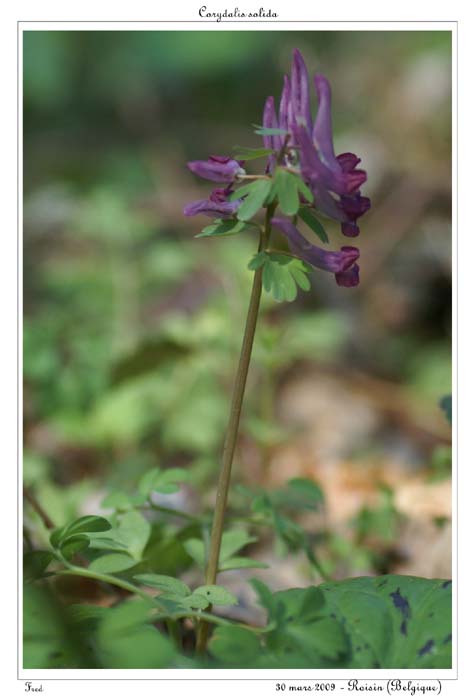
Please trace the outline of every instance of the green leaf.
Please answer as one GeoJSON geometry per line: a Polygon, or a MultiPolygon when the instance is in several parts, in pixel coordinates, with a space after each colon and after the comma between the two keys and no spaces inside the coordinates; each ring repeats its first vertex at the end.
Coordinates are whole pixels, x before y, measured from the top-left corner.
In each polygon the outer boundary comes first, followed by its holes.
{"type": "Polygon", "coordinates": [[[102,500],[101,506],[104,508],[109,508],[117,510],[129,510],[132,506],[131,499],[125,492],[116,491],[111,493],[102,500]]]}
{"type": "Polygon", "coordinates": [[[238,234],[247,228],[246,222],[240,221],[236,221],[234,218],[229,220],[220,220],[217,222],[204,228],[199,234],[195,235],[195,238],[210,237],[229,236],[238,234]]]}
{"type": "Polygon", "coordinates": [[[237,212],[238,219],[242,221],[247,221],[251,219],[263,205],[271,189],[272,184],[270,179],[259,179],[253,183],[253,188],[250,190],[245,199],[241,204],[237,212]]]}
{"type": "Polygon", "coordinates": [[[133,577],[142,584],[149,587],[159,589],[165,594],[171,593],[181,597],[189,596],[191,592],[190,588],[183,582],[173,577],[164,575],[152,574],[140,574],[133,577]]]}
{"type": "Polygon", "coordinates": [[[103,668],[166,668],[171,665],[175,652],[172,643],[167,639],[153,626],[148,621],[150,609],[147,603],[135,600],[126,602],[114,608],[108,610],[101,620],[97,635],[97,646],[103,668]]]}
{"type": "Polygon", "coordinates": [[[238,189],[231,193],[229,197],[229,201],[235,201],[242,198],[252,192],[254,188],[256,181],[252,181],[242,186],[238,189]]]}
{"type": "Polygon", "coordinates": [[[262,650],[258,636],[252,632],[237,626],[229,627],[222,626],[216,629],[209,643],[209,650],[212,655],[228,667],[253,667],[262,650]]]}
{"type": "Polygon", "coordinates": [[[334,583],[327,583],[319,587],[325,596],[326,604],[325,612],[336,616],[351,639],[354,656],[353,666],[359,668],[377,666],[383,668],[451,668],[451,582],[398,575],[374,577],[362,577],[334,583]]]}
{"type": "Polygon", "coordinates": [[[303,182],[299,176],[296,176],[297,182],[297,186],[299,191],[306,200],[311,204],[314,200],[314,196],[313,194],[307,185],[303,182]]]}
{"type": "Polygon", "coordinates": [[[91,562],[89,569],[98,573],[111,573],[123,571],[133,567],[137,562],[127,554],[117,553],[110,554],[107,554],[98,558],[91,562]]]}
{"type": "Polygon", "coordinates": [[[157,492],[169,494],[179,491],[178,482],[183,482],[189,480],[190,474],[187,470],[176,468],[165,470],[154,468],[145,473],[140,480],[138,488],[140,493],[144,496],[148,496],[153,492],[157,492]]]}
{"type": "Polygon", "coordinates": [[[215,605],[237,605],[238,601],[235,596],[222,586],[214,585],[203,585],[194,590],[193,594],[204,596],[208,604],[215,605]]]}
{"type": "Polygon", "coordinates": [[[319,237],[321,241],[325,243],[329,243],[329,239],[327,234],[324,228],[320,222],[316,217],[314,211],[308,207],[299,207],[298,215],[311,230],[319,237]]]}
{"type": "Polygon", "coordinates": [[[279,610],[279,614],[285,620],[298,620],[301,622],[306,622],[314,620],[319,616],[324,605],[325,599],[323,594],[319,587],[311,587],[302,589],[298,588],[281,591],[273,594],[273,608],[279,610]]]}
{"type": "Polygon", "coordinates": [[[299,180],[296,176],[281,168],[277,168],[274,175],[274,180],[280,208],[286,215],[291,216],[295,215],[299,209],[298,184],[299,180]]]}
{"type": "Polygon", "coordinates": [[[40,577],[45,571],[53,559],[54,557],[52,551],[42,550],[37,550],[35,551],[27,552],[23,558],[24,575],[27,580],[30,581],[40,577]]]}
{"type": "Polygon", "coordinates": [[[221,572],[229,570],[245,569],[250,568],[269,568],[269,566],[263,562],[258,561],[251,558],[245,557],[232,557],[225,560],[220,559],[219,570],[221,572]]]}
{"type": "Polygon", "coordinates": [[[151,524],[137,511],[128,511],[122,518],[117,529],[117,533],[119,540],[125,544],[129,553],[137,560],[141,559],[143,551],[148,541],[151,530],[151,524]]]}
{"type": "Polygon", "coordinates": [[[223,534],[220,552],[220,560],[224,561],[247,545],[257,541],[257,538],[248,534],[245,530],[229,530],[223,534]]]}
{"type": "Polygon", "coordinates": [[[112,527],[109,521],[102,517],[96,516],[84,516],[65,526],[54,530],[50,537],[50,542],[53,547],[58,547],[63,540],[73,535],[85,533],[100,532],[110,530],[112,527]]]}
{"type": "Polygon", "coordinates": [[[288,131],[286,129],[276,128],[269,128],[258,125],[252,124],[255,128],[254,134],[265,136],[270,135],[270,136],[275,135],[287,135],[288,131]]]}
{"type": "Polygon", "coordinates": [[[262,252],[255,255],[248,264],[249,269],[257,269],[262,266],[263,268],[263,285],[266,291],[271,292],[276,301],[293,301],[297,295],[297,286],[306,291],[310,290],[310,282],[308,278],[309,267],[302,261],[285,254],[271,253],[262,252]]]}
{"type": "Polygon", "coordinates": [[[315,508],[317,504],[324,502],[324,495],[320,486],[310,479],[302,478],[295,478],[287,481],[288,492],[291,491],[291,498],[296,500],[301,507],[308,507],[315,508]]]}
{"type": "Polygon", "coordinates": [[[202,568],[205,564],[205,550],[203,542],[198,539],[192,538],[185,541],[183,545],[186,551],[193,560],[202,568]]]}
{"type": "Polygon", "coordinates": [[[122,542],[112,537],[90,536],[89,539],[90,540],[89,547],[92,549],[105,550],[126,552],[127,546],[122,542]]]}
{"type": "Polygon", "coordinates": [[[90,544],[90,540],[88,536],[84,534],[78,534],[69,536],[61,541],[60,545],[60,549],[62,556],[66,559],[70,559],[74,554],[87,548],[90,544]]]}
{"type": "Polygon", "coordinates": [[[253,256],[248,264],[248,269],[253,270],[253,271],[258,269],[266,263],[268,259],[268,254],[265,252],[259,252],[253,256]]]}
{"type": "Polygon", "coordinates": [[[154,491],[167,494],[177,492],[180,488],[179,483],[189,481],[190,477],[190,473],[188,470],[180,468],[172,468],[162,471],[161,471],[154,484],[154,491]]]}
{"type": "Polygon", "coordinates": [[[184,606],[191,609],[199,609],[203,610],[207,608],[209,604],[208,599],[203,595],[198,590],[195,591],[188,596],[184,598],[180,598],[180,603],[184,606]]]}
{"type": "Polygon", "coordinates": [[[248,161],[271,155],[274,151],[272,149],[260,148],[252,148],[237,146],[235,149],[234,158],[237,160],[241,160],[248,161]]]}

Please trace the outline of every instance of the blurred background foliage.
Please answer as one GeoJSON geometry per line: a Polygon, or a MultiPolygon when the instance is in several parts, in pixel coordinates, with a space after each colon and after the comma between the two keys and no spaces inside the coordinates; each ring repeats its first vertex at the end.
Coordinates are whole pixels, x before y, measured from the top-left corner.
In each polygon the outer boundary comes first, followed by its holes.
{"type": "MultiPolygon", "coordinates": [[[[333,87],[333,116],[337,151],[356,151],[369,175],[363,192],[372,198],[372,211],[361,221],[361,285],[355,291],[337,287],[332,277],[314,271],[312,290],[289,306],[264,298],[250,375],[235,474],[241,482],[272,488],[301,475],[321,483],[334,536],[327,553],[337,575],[370,572],[379,566],[356,545],[372,547],[386,562],[381,569],[426,575],[447,575],[451,557],[445,528],[450,506],[448,452],[451,435],[437,401],[451,390],[451,34],[446,32],[31,31],[24,33],[24,479],[57,525],[84,512],[96,512],[107,489],[127,489],[155,465],[190,469],[191,483],[169,500],[193,511],[211,504],[251,281],[247,265],[256,245],[251,234],[218,241],[193,239],[208,220],[183,218],[183,205],[210,191],[186,169],[187,160],[231,152],[233,145],[260,146],[250,124],[260,122],[265,97],[280,94],[283,73],[290,69],[292,48],[299,47],[312,71],[325,73],[333,87]],[[428,568],[429,543],[440,546],[428,568]],[[401,529],[401,512],[406,515],[407,539],[401,529]],[[426,559],[420,563],[417,529],[426,559]]],[[[328,226],[333,247],[342,245],[337,229],[328,226]]],[[[282,581],[297,577],[285,560],[282,581]]]]}

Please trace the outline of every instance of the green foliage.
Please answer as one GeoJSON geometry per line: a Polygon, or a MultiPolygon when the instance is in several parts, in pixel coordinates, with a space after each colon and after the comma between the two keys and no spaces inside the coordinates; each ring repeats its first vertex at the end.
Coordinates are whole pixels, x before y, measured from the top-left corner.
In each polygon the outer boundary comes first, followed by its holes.
{"type": "Polygon", "coordinates": [[[103,668],[165,668],[169,666],[175,655],[173,644],[157,630],[150,622],[150,605],[142,601],[127,601],[120,606],[110,610],[101,618],[97,634],[98,655],[103,668]]]}
{"type": "MultiPolygon", "coordinates": [[[[266,564],[247,557],[239,557],[235,556],[238,552],[248,545],[255,542],[257,538],[249,535],[247,531],[235,529],[223,532],[219,561],[219,571],[224,571],[233,569],[250,568],[267,568],[266,564]]],[[[193,560],[203,569],[206,563],[205,554],[205,546],[202,540],[191,538],[184,543],[184,547],[193,560]]]]}
{"type": "Polygon", "coordinates": [[[285,214],[289,216],[293,216],[297,214],[300,209],[300,204],[299,197],[300,193],[308,202],[313,202],[313,196],[309,189],[301,179],[300,177],[282,168],[276,168],[273,178],[273,191],[276,193],[280,207],[285,214]]]}
{"type": "Polygon", "coordinates": [[[294,589],[273,593],[259,580],[252,581],[261,604],[267,611],[268,618],[266,628],[250,632],[241,629],[235,636],[230,628],[218,628],[210,644],[210,651],[219,662],[237,667],[322,668],[451,668],[451,592],[449,582],[394,575],[374,578],[368,577],[351,579],[304,589],[294,589]]]}
{"type": "Polygon", "coordinates": [[[276,301],[292,301],[297,297],[297,287],[309,292],[310,287],[310,282],[308,276],[310,269],[304,262],[285,254],[275,253],[269,253],[262,251],[254,256],[248,265],[249,269],[255,270],[263,266],[263,285],[266,291],[271,292],[276,301]]]}
{"type": "Polygon", "coordinates": [[[298,211],[298,215],[301,220],[318,236],[323,243],[329,243],[329,238],[323,226],[317,217],[317,212],[309,207],[301,206],[298,211]]]}
{"type": "Polygon", "coordinates": [[[219,237],[235,235],[248,228],[248,224],[244,221],[237,221],[233,219],[229,220],[224,220],[216,219],[213,224],[206,227],[198,234],[194,238],[213,237],[219,237]]]}
{"type": "Polygon", "coordinates": [[[285,135],[288,134],[286,130],[278,128],[271,128],[265,127],[258,125],[252,124],[255,128],[254,133],[261,136],[285,135]]]}
{"type": "Polygon", "coordinates": [[[240,221],[249,221],[263,206],[267,198],[271,191],[272,183],[270,179],[258,179],[245,188],[241,188],[235,192],[235,196],[241,193],[240,197],[246,193],[244,200],[240,205],[237,212],[237,216],[240,221]]]}
{"type": "Polygon", "coordinates": [[[234,150],[234,159],[248,161],[260,158],[265,157],[273,153],[273,149],[259,148],[252,148],[246,147],[236,146],[234,150]]]}

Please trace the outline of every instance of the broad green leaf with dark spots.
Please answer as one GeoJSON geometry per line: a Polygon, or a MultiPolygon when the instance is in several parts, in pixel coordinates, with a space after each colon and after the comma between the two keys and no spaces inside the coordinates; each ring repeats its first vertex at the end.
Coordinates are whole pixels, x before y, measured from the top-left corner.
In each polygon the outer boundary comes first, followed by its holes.
{"type": "Polygon", "coordinates": [[[319,587],[325,594],[327,612],[332,612],[343,625],[352,642],[354,667],[409,668],[451,668],[451,582],[407,576],[389,575],[374,578],[364,577],[333,583],[326,583],[319,587]]]}

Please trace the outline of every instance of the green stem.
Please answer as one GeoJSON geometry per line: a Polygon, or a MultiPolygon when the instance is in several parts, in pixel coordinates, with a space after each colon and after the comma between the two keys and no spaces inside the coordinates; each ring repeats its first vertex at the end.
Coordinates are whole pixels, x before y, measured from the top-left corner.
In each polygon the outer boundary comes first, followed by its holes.
{"type": "Polygon", "coordinates": [[[156,607],[161,606],[158,600],[149,595],[139,588],[128,582],[106,574],[103,574],[79,567],[72,566],[68,566],[68,568],[54,572],[54,575],[69,576],[77,576],[97,580],[120,588],[135,594],[141,597],[151,603],[156,607]]]}
{"type": "MultiPolygon", "coordinates": [[[[237,439],[242,406],[261,298],[263,270],[262,266],[255,271],[239,361],[232,394],[229,421],[225,438],[221,471],[219,477],[207,568],[206,573],[206,586],[215,584],[218,570],[219,558],[233,460],[237,439]]],[[[261,233],[258,253],[267,248],[271,230],[271,220],[276,205],[271,205],[267,208],[264,228],[261,233]]],[[[207,643],[208,633],[208,626],[207,622],[201,622],[198,627],[197,636],[197,652],[204,652],[207,643]]]]}

